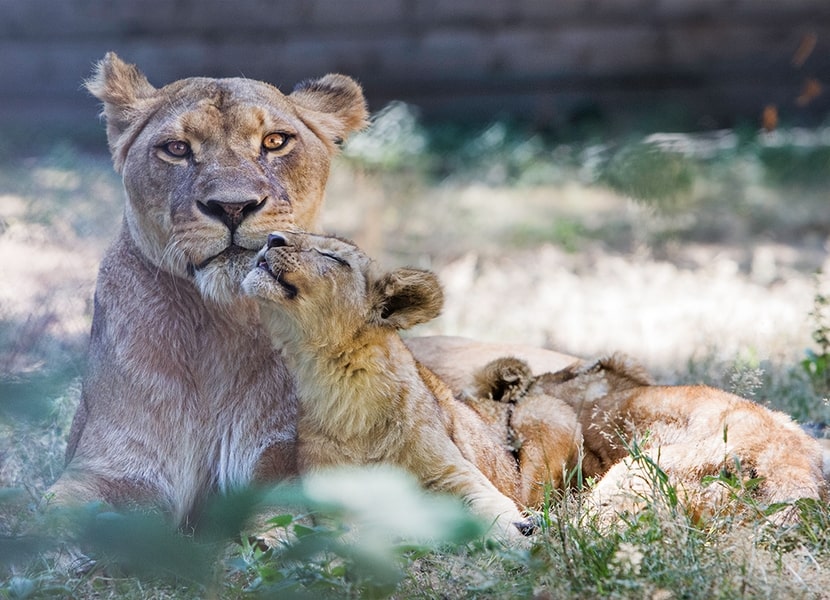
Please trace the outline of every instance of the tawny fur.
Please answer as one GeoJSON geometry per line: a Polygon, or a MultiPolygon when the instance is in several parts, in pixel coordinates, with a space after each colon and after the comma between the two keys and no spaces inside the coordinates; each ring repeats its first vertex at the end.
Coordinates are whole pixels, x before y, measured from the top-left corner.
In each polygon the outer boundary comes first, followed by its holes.
{"type": "Polygon", "coordinates": [[[558,371],[580,362],[576,357],[537,347],[512,343],[482,342],[455,336],[428,336],[424,337],[407,337],[404,342],[417,358],[451,388],[455,395],[467,393],[476,386],[476,375],[489,363],[507,357],[519,359],[526,362],[533,373],[544,373],[558,371]]]}
{"type": "Polygon", "coordinates": [[[438,316],[442,302],[441,286],[432,273],[405,268],[388,273],[379,273],[369,259],[355,246],[338,238],[298,233],[276,233],[262,252],[257,267],[245,278],[243,289],[260,301],[262,320],[295,376],[300,405],[298,458],[301,472],[335,465],[385,463],[396,465],[414,474],[427,489],[452,493],[464,498],[474,512],[495,523],[503,535],[519,536],[516,524],[524,520],[511,496],[515,494],[516,470],[511,457],[472,410],[456,399],[441,381],[413,358],[397,332],[438,316]]]}
{"type": "Polygon", "coordinates": [[[295,474],[296,398],[285,366],[260,326],[257,303],[239,294],[239,284],[269,232],[281,228],[315,229],[335,144],[363,125],[367,115],[361,88],[347,76],[331,75],[305,83],[287,96],[269,84],[246,79],[191,78],[155,89],[137,69],[110,53],[100,63],[86,86],[102,103],[115,170],[122,174],[126,195],[123,228],[104,258],[98,276],[87,373],[68,442],[66,470],[46,494],[52,502],[69,504],[101,499],[115,504],[150,503],[166,509],[177,524],[189,518],[208,493],[295,474]],[[264,151],[263,139],[273,132],[286,134],[287,143],[277,151],[264,151]],[[164,151],[165,144],[176,140],[189,144],[192,154],[179,158],[164,151]]]}
{"type": "MultiPolygon", "coordinates": [[[[701,483],[705,476],[717,477],[724,471],[744,480],[760,478],[756,496],[761,505],[789,502],[801,498],[821,499],[825,492],[821,446],[785,414],[768,409],[751,401],[708,386],[656,386],[642,368],[620,354],[598,361],[539,376],[535,384],[547,394],[565,400],[577,413],[584,435],[584,474],[600,478],[592,494],[594,504],[607,515],[636,510],[648,497],[647,489],[653,480],[644,462],[628,459],[630,444],[637,443],[643,453],[658,464],[678,489],[685,506],[692,516],[700,518],[724,509],[728,493],[723,485],[701,483]]],[[[791,509],[776,514],[774,521],[781,522],[791,519],[795,511],[791,509]]]]}
{"type": "Polygon", "coordinates": [[[513,357],[504,357],[490,362],[475,374],[473,392],[464,399],[490,427],[496,437],[504,441],[515,456],[519,475],[517,494],[519,502],[525,506],[538,509],[544,503],[548,489],[559,490],[566,486],[579,465],[582,445],[582,432],[574,410],[563,401],[540,390],[527,362],[513,357]]]}
{"type": "MultiPolygon", "coordinates": [[[[333,74],[299,84],[291,94],[284,94],[271,85],[247,79],[188,78],[156,89],[137,68],[110,53],[99,63],[86,88],[101,101],[115,170],[123,177],[126,199],[122,229],[103,260],[98,277],[86,377],[66,450],[67,469],[45,495],[55,504],[103,500],[116,504],[152,504],[168,510],[176,524],[190,518],[209,493],[295,474],[296,398],[288,372],[260,324],[257,304],[238,295],[238,285],[270,231],[281,229],[317,230],[330,163],[338,143],[366,123],[367,111],[360,87],[348,77],[333,74]],[[275,152],[263,152],[263,137],[274,132],[289,135],[286,145],[275,152]],[[192,156],[178,159],[163,151],[166,143],[177,140],[190,144],[192,156]],[[226,224],[217,205],[211,201],[249,206],[226,224]]],[[[436,338],[414,352],[452,378],[455,340],[436,338]]],[[[544,370],[558,369],[560,355],[552,355],[544,370]]]]}

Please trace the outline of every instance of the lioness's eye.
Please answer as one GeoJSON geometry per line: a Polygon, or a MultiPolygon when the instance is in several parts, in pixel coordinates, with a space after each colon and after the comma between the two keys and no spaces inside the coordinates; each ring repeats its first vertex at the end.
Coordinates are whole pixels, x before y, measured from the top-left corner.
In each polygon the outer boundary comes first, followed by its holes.
{"type": "Polygon", "coordinates": [[[274,151],[279,150],[285,147],[291,139],[289,135],[284,133],[274,132],[275,133],[270,133],[263,138],[262,147],[267,151],[274,151]]]}
{"type": "Polygon", "coordinates": [[[164,152],[173,157],[178,158],[183,158],[189,156],[191,152],[191,148],[188,143],[180,140],[175,140],[166,143],[161,146],[164,152]]]}

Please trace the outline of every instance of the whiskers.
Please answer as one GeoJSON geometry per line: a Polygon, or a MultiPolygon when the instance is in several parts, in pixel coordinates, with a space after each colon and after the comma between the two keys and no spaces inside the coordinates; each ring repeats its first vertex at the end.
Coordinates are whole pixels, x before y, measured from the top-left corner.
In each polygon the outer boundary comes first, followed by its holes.
{"type": "MultiPolygon", "coordinates": [[[[242,280],[254,265],[254,251],[231,245],[230,232],[211,231],[203,225],[195,223],[183,223],[175,226],[160,253],[155,267],[157,278],[166,272],[179,278],[191,281],[204,299],[220,305],[235,304],[240,299],[241,293],[240,288],[242,280]]],[[[174,281],[174,285],[181,286],[182,282],[174,281]]]]}
{"type": "Polygon", "coordinates": [[[182,247],[178,237],[173,234],[168,240],[163,250],[160,262],[159,267],[176,274],[184,275],[189,273],[191,266],[182,247]]]}

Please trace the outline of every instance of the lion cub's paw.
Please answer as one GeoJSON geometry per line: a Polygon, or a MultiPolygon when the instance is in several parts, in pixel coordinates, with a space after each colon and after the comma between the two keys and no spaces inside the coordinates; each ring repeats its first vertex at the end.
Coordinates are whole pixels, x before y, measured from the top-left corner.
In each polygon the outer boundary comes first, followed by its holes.
{"type": "Polygon", "coordinates": [[[491,398],[497,401],[511,403],[515,402],[525,394],[533,381],[533,374],[527,362],[514,357],[504,357],[491,361],[478,371],[474,376],[476,396],[482,398],[491,398]]]}
{"type": "Polygon", "coordinates": [[[540,524],[539,519],[533,516],[530,516],[519,522],[514,522],[514,526],[518,529],[522,536],[528,537],[534,534],[538,529],[540,524]]]}

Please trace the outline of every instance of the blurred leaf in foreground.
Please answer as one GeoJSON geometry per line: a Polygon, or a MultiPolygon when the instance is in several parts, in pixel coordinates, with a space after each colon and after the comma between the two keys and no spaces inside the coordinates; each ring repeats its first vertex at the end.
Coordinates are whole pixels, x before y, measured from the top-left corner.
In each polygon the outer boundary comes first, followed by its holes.
{"type": "Polygon", "coordinates": [[[44,537],[29,535],[10,536],[4,535],[0,537],[0,566],[4,566],[12,564],[23,564],[36,554],[44,551],[49,548],[49,540],[44,537]]]}
{"type": "Polygon", "coordinates": [[[470,514],[456,498],[425,493],[411,475],[387,466],[333,469],[309,474],[298,484],[276,488],[267,496],[266,502],[282,506],[300,503],[316,517],[313,524],[300,523],[283,515],[273,520],[275,526],[284,530],[286,543],[249,561],[248,568],[255,576],[251,589],[265,596],[290,593],[297,598],[313,592],[313,597],[388,597],[405,575],[405,567],[414,555],[450,543],[464,543],[484,533],[482,523],[470,514]]]}
{"type": "Polygon", "coordinates": [[[440,543],[466,541],[483,533],[482,524],[466,510],[458,499],[448,496],[427,494],[410,474],[388,466],[343,468],[310,474],[303,481],[303,491],[310,505],[334,514],[342,514],[359,525],[363,534],[387,538],[397,537],[413,541],[440,543]]]}
{"type": "Polygon", "coordinates": [[[78,541],[80,548],[90,548],[96,558],[101,557],[107,562],[112,562],[129,574],[204,583],[211,577],[219,549],[213,544],[200,542],[193,538],[177,533],[161,514],[137,511],[89,513],[78,522],[78,541]]]}

